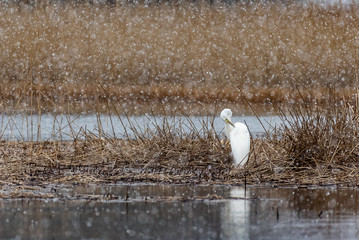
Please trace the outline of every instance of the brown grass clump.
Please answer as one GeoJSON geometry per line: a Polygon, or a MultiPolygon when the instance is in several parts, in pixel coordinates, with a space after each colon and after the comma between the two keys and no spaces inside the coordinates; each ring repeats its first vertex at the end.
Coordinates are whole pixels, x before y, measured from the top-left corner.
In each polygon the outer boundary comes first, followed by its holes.
{"type": "MultiPolygon", "coordinates": [[[[259,149],[254,150],[267,160],[260,166],[264,172],[260,174],[264,181],[268,181],[280,185],[324,185],[357,186],[359,178],[359,129],[358,94],[356,102],[350,103],[344,97],[340,101],[331,94],[329,94],[327,107],[311,106],[301,104],[285,113],[281,113],[281,118],[285,123],[281,126],[261,144],[259,149]]],[[[249,172],[254,171],[251,168],[249,172]]]]}

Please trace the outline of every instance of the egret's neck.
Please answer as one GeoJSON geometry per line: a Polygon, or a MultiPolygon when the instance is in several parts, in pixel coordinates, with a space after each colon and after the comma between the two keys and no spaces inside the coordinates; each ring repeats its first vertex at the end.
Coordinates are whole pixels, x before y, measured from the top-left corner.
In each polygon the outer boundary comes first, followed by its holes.
{"type": "Polygon", "coordinates": [[[225,123],[225,134],[228,139],[230,139],[230,133],[233,129],[233,126],[227,123],[225,123]]]}

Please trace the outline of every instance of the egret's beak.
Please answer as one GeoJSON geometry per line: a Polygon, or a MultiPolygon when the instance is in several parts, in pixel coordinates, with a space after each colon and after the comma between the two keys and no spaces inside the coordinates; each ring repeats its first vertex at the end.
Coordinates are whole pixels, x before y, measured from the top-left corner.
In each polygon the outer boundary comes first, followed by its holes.
{"type": "Polygon", "coordinates": [[[225,122],[229,124],[234,127],[236,126],[230,121],[231,120],[226,119],[225,118],[225,122]]]}

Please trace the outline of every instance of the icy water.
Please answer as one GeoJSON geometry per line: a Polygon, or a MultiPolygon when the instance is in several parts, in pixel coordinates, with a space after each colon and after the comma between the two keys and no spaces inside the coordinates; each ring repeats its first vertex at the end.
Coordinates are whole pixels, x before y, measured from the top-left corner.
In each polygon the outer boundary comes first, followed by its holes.
{"type": "Polygon", "coordinates": [[[103,187],[94,185],[84,187],[76,187],[62,190],[68,199],[78,194],[94,194],[111,195],[117,199],[108,201],[60,200],[0,200],[0,239],[158,239],[358,239],[359,235],[359,191],[351,189],[320,189],[260,188],[250,187],[245,191],[243,187],[225,186],[151,185],[115,185],[103,187]],[[218,200],[198,200],[200,196],[216,195],[225,198],[218,200]],[[199,197],[195,200],[174,201],[167,197],[199,197]],[[161,201],[156,197],[162,197],[161,201]]]}
{"type": "MultiPolygon", "coordinates": [[[[0,139],[21,140],[52,140],[56,139],[71,140],[80,136],[82,131],[90,132],[98,135],[100,129],[107,135],[122,138],[127,138],[125,128],[130,138],[134,136],[132,129],[133,128],[140,132],[144,132],[149,129],[153,131],[157,125],[162,126],[164,117],[158,116],[133,116],[133,117],[102,115],[57,115],[45,114],[40,116],[36,115],[32,116],[28,115],[16,115],[12,116],[4,115],[0,115],[0,139]]],[[[233,122],[241,121],[247,124],[253,137],[261,136],[265,133],[264,129],[268,130],[282,121],[277,116],[262,116],[258,118],[253,116],[232,117],[233,122]]],[[[209,124],[211,117],[184,117],[178,116],[176,117],[166,117],[169,125],[174,129],[181,129],[185,132],[194,127],[199,130],[202,129],[203,122],[209,124]]],[[[214,120],[214,129],[218,134],[224,129],[224,122],[218,116],[214,120]]]]}

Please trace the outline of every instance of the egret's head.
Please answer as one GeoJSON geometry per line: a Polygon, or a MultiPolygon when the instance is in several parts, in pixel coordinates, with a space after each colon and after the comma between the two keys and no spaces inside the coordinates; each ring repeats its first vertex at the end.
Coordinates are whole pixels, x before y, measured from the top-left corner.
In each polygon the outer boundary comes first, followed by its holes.
{"type": "Polygon", "coordinates": [[[234,124],[231,122],[232,112],[230,109],[225,109],[221,112],[220,116],[225,122],[233,126],[234,128],[234,124]]]}

